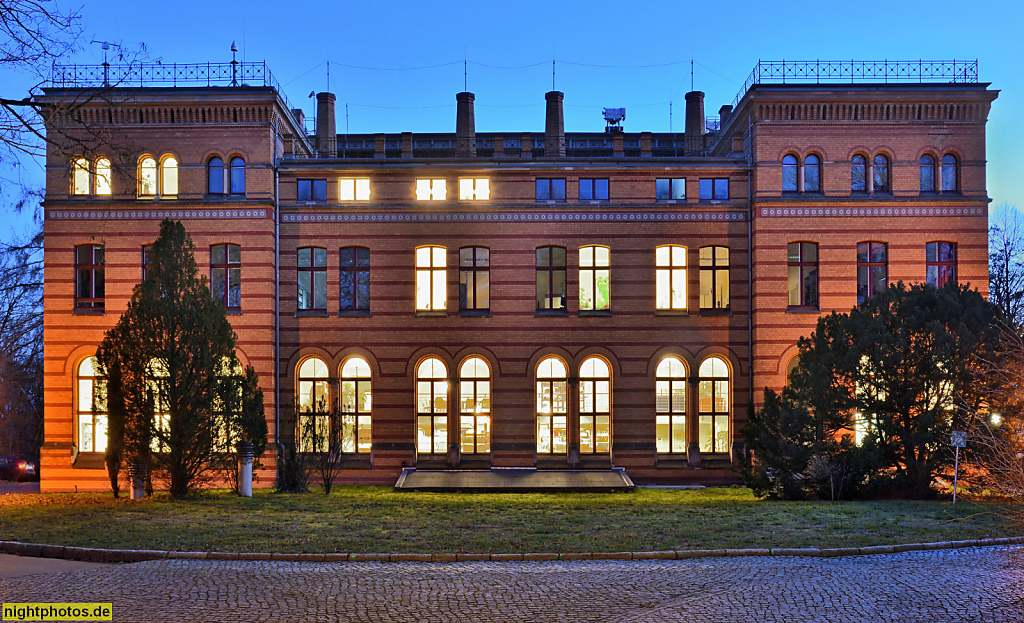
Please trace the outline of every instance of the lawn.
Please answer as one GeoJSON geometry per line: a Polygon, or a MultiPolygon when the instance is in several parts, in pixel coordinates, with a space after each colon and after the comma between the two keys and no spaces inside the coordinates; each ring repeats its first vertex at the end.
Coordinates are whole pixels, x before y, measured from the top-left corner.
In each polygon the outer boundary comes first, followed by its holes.
{"type": "Polygon", "coordinates": [[[765,547],[843,547],[1017,536],[1015,528],[995,513],[1000,507],[986,504],[912,501],[828,502],[770,502],[758,500],[745,488],[712,488],[701,490],[639,489],[632,493],[478,494],[397,492],[387,487],[338,487],[330,494],[276,494],[260,489],[251,500],[214,491],[186,501],[172,501],[162,496],[143,501],[115,500],[108,494],[45,494],[0,496],[0,539],[84,547],[205,551],[276,552],[499,553],[664,550],[765,547]]]}

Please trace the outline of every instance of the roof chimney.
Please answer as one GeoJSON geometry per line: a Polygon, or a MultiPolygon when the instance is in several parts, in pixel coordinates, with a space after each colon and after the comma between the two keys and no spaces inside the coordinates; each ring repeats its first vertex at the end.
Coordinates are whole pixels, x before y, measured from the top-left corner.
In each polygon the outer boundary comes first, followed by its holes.
{"type": "Polygon", "coordinates": [[[699,91],[690,91],[685,96],[686,107],[685,112],[685,144],[684,155],[699,155],[704,146],[705,125],[706,121],[704,113],[704,93],[699,91]]]}
{"type": "Polygon", "coordinates": [[[475,131],[474,94],[469,92],[461,92],[456,95],[457,103],[456,135],[455,152],[455,157],[476,157],[476,136],[475,131]]]}
{"type": "Polygon", "coordinates": [[[564,157],[566,153],[563,105],[564,94],[558,90],[545,93],[546,103],[545,145],[544,155],[550,157],[564,157]]]}
{"type": "Polygon", "coordinates": [[[332,93],[322,92],[317,94],[316,140],[318,153],[323,157],[337,157],[337,139],[335,113],[335,106],[336,96],[332,93]]]}

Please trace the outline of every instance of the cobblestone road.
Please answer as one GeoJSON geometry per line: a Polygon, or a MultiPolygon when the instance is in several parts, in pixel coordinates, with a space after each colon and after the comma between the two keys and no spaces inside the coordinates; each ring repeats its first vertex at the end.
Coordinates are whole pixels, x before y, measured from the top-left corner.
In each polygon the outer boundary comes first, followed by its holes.
{"type": "Polygon", "coordinates": [[[106,566],[87,571],[33,575],[0,580],[0,602],[113,602],[116,621],[446,621],[555,622],[775,621],[1024,622],[1024,547],[993,547],[841,558],[714,558],[671,561],[614,561],[475,563],[333,563],[162,561],[106,566]]]}

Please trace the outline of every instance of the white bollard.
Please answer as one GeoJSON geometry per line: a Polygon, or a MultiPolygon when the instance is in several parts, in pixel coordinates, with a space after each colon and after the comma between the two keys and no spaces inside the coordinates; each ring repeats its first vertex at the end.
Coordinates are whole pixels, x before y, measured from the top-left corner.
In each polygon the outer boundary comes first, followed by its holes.
{"type": "Polygon", "coordinates": [[[136,462],[130,466],[129,472],[129,476],[131,484],[131,500],[138,500],[146,498],[145,484],[146,471],[145,466],[140,463],[136,462]]]}
{"type": "Polygon", "coordinates": [[[242,453],[239,460],[239,495],[243,497],[252,497],[252,476],[253,458],[250,453],[242,453]]]}

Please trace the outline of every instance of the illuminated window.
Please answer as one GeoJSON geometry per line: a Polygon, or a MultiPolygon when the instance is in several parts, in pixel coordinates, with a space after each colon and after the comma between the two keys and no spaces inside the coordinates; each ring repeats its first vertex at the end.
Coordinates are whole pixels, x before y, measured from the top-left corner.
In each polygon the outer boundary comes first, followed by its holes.
{"type": "Polygon", "coordinates": [[[138,196],[151,197],[156,196],[157,192],[157,161],[148,155],[140,160],[139,164],[138,179],[138,196]]]}
{"type": "Polygon", "coordinates": [[[165,452],[169,451],[170,419],[170,409],[167,397],[170,375],[166,360],[154,359],[149,362],[149,378],[147,382],[149,395],[153,402],[153,435],[149,448],[154,452],[165,452]]]}
{"type": "Polygon", "coordinates": [[[606,178],[581,178],[579,181],[579,200],[609,200],[609,180],[606,178]]]}
{"type": "Polygon", "coordinates": [[[339,180],[339,201],[369,201],[371,195],[370,182],[369,178],[343,178],[339,180]]]}
{"type": "Polygon", "coordinates": [[[237,425],[233,427],[233,419],[225,411],[225,405],[222,396],[234,392],[235,408],[239,407],[242,396],[242,382],[244,374],[239,361],[235,358],[223,357],[217,373],[218,392],[213,396],[213,409],[216,420],[217,431],[213,449],[218,452],[231,452],[240,440],[238,434],[237,425]]]}
{"type": "Polygon", "coordinates": [[[656,309],[661,310],[686,310],[686,257],[687,251],[686,247],[674,245],[656,247],[656,309]]]}
{"type": "Polygon", "coordinates": [[[566,303],[566,251],[565,247],[545,246],[536,248],[536,297],[538,311],[557,311],[564,314],[566,303]]]}
{"type": "Polygon", "coordinates": [[[656,181],[656,200],[674,200],[681,201],[686,199],[685,182],[685,178],[658,178],[656,181]]]}
{"type": "Polygon", "coordinates": [[[340,249],[340,311],[370,311],[370,249],[363,247],[345,247],[340,249]]]}
{"type": "Polygon", "coordinates": [[[213,195],[220,195],[224,194],[224,164],[222,159],[218,157],[213,157],[208,162],[208,194],[213,195]]]}
{"type": "Polygon", "coordinates": [[[300,451],[306,452],[317,451],[325,451],[330,423],[329,418],[328,366],[321,358],[311,357],[302,361],[298,368],[296,405],[298,409],[297,425],[300,451]],[[318,448],[314,448],[314,440],[316,440],[318,448]]]}
{"type": "Polygon", "coordinates": [[[178,195],[178,165],[177,161],[173,156],[167,155],[162,160],[160,170],[160,184],[159,195],[166,197],[172,197],[178,195]]]}
{"type": "Polygon", "coordinates": [[[565,454],[567,450],[568,379],[565,364],[557,358],[551,357],[542,360],[538,365],[536,380],[537,453],[542,454],[565,454]]]}
{"type": "Polygon", "coordinates": [[[730,306],[730,260],[729,247],[711,246],[700,248],[699,254],[700,274],[700,309],[707,309],[728,310],[730,306]]]}
{"type": "Polygon", "coordinates": [[[459,200],[479,200],[483,201],[489,199],[490,191],[488,178],[459,178],[459,200]]]}
{"type": "Polygon", "coordinates": [[[447,303],[446,296],[446,248],[439,246],[425,246],[416,249],[416,311],[445,311],[447,303]]]}
{"type": "Polygon", "coordinates": [[[297,201],[327,201],[327,180],[298,179],[297,182],[297,201]]]}
{"type": "Polygon", "coordinates": [[[790,154],[785,156],[782,161],[782,188],[783,192],[798,192],[798,163],[797,158],[790,154]]]}
{"type": "Polygon", "coordinates": [[[415,189],[416,195],[416,199],[420,201],[442,201],[446,199],[447,192],[445,179],[417,179],[415,189]]]}
{"type": "Polygon", "coordinates": [[[481,312],[489,310],[489,249],[484,247],[463,247],[459,253],[459,277],[460,311],[477,311],[481,312]]]}
{"type": "Polygon", "coordinates": [[[579,249],[579,280],[580,284],[579,301],[579,310],[584,311],[597,311],[608,310],[610,305],[610,248],[603,246],[586,246],[579,249]]]}
{"type": "Polygon", "coordinates": [[[351,357],[342,365],[341,384],[341,414],[342,420],[341,451],[347,453],[369,453],[372,448],[372,427],[371,422],[372,402],[371,371],[368,363],[360,357],[351,357]]]}
{"type": "Polygon", "coordinates": [[[682,361],[676,357],[668,357],[660,362],[656,371],[656,449],[658,453],[683,453],[687,452],[686,439],[686,370],[682,361]]]}
{"type": "Polygon", "coordinates": [[[945,154],[942,159],[941,180],[943,192],[958,192],[958,187],[957,162],[956,157],[951,154],[945,154]]]}
{"type": "Polygon", "coordinates": [[[76,158],[72,164],[72,195],[88,195],[90,191],[90,174],[88,161],[84,158],[76,158]]]}
{"type": "Polygon", "coordinates": [[[230,163],[230,193],[233,195],[244,195],[246,186],[246,171],[244,158],[239,157],[234,157],[230,163]]]}
{"type": "Polygon", "coordinates": [[[874,157],[872,169],[873,191],[887,193],[890,189],[889,160],[885,155],[879,154],[874,157]]]}
{"type": "Polygon", "coordinates": [[[815,155],[809,155],[805,158],[804,167],[804,192],[811,193],[816,193],[821,192],[821,168],[820,159],[815,155]]]}
{"type": "Polygon", "coordinates": [[[935,181],[936,168],[935,165],[935,160],[931,155],[925,154],[920,159],[920,192],[925,193],[934,192],[936,188],[935,181]]]}
{"type": "Polygon", "coordinates": [[[611,398],[610,375],[608,364],[602,359],[597,357],[586,358],[580,367],[579,398],[580,420],[580,452],[585,454],[592,453],[608,453],[610,449],[610,408],[611,398]]]}
{"type": "Polygon", "coordinates": [[[729,178],[701,178],[699,181],[699,200],[725,200],[729,199],[729,178]]]}
{"type": "Polygon", "coordinates": [[[460,448],[462,453],[474,454],[485,454],[490,452],[491,422],[491,386],[489,366],[483,358],[473,357],[464,362],[460,369],[459,401],[460,405],[460,448]]]}
{"type": "Polygon", "coordinates": [[[105,157],[101,157],[96,160],[95,167],[95,193],[98,195],[110,195],[112,191],[111,182],[111,164],[109,159],[105,157]]]}
{"type": "Polygon", "coordinates": [[[322,248],[306,247],[297,249],[297,309],[302,310],[326,310],[327,287],[326,280],[327,250],[322,248]]]}
{"type": "Polygon", "coordinates": [[[447,430],[448,392],[447,368],[441,360],[435,357],[429,357],[420,363],[417,369],[417,452],[421,454],[442,454],[447,452],[448,446],[447,430]]]}
{"type": "Polygon", "coordinates": [[[233,244],[219,244],[211,246],[211,265],[210,288],[214,300],[222,304],[226,309],[240,311],[240,296],[241,292],[240,275],[240,246],[233,244]]]}
{"type": "Polygon", "coordinates": [[[77,404],[78,452],[104,452],[107,445],[107,414],[105,390],[105,381],[99,374],[95,357],[89,357],[79,365],[77,382],[78,400],[77,404]]]}
{"type": "Polygon", "coordinates": [[[538,201],[543,200],[566,201],[565,182],[565,178],[557,179],[538,178],[536,181],[536,193],[535,197],[538,201]]]}
{"type": "Polygon", "coordinates": [[[937,287],[942,287],[948,283],[956,283],[957,279],[956,273],[957,253],[956,243],[948,242],[928,242],[926,246],[926,282],[937,287]]]}
{"type": "Polygon", "coordinates": [[[866,160],[863,155],[857,154],[852,157],[851,162],[851,192],[856,193],[866,192],[867,188],[866,181],[866,160]]]}
{"type": "Polygon", "coordinates": [[[724,359],[714,356],[703,361],[699,369],[698,394],[699,411],[698,430],[698,443],[700,452],[729,452],[729,425],[730,391],[729,368],[724,359]]]}
{"type": "Polygon", "coordinates": [[[104,309],[105,285],[105,265],[104,249],[102,245],[87,244],[75,247],[75,273],[76,277],[75,302],[75,309],[104,309]]]}
{"type": "Polygon", "coordinates": [[[799,307],[818,308],[818,244],[808,242],[796,242],[787,244],[788,272],[788,306],[793,307],[799,307]]]}
{"type": "Polygon", "coordinates": [[[857,305],[861,304],[878,293],[884,291],[887,286],[887,244],[878,242],[863,242],[857,244],[857,305]]]}

